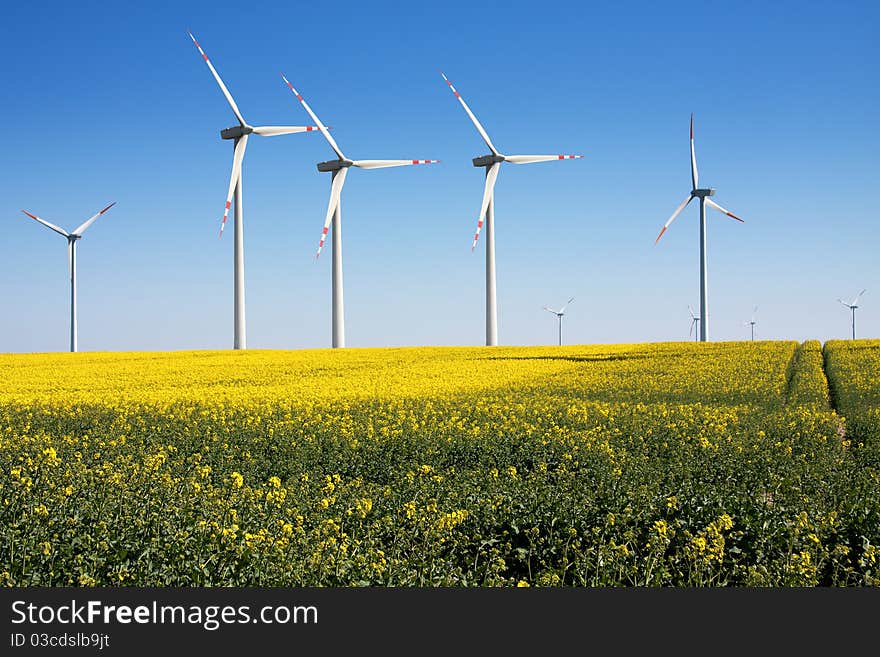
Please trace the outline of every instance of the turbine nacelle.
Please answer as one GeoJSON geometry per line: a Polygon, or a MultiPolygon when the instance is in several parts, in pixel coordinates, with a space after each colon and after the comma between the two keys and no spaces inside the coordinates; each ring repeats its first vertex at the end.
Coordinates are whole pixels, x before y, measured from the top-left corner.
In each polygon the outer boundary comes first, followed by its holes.
{"type": "Polygon", "coordinates": [[[246,125],[241,125],[224,129],[220,131],[221,138],[225,140],[235,140],[249,134],[253,133],[253,128],[246,125]]]}
{"type": "Polygon", "coordinates": [[[705,188],[701,189],[696,189],[692,190],[691,196],[697,198],[703,198],[707,197],[714,196],[716,190],[713,188],[705,188]]]}
{"type": "Polygon", "coordinates": [[[506,158],[502,155],[498,154],[490,154],[488,155],[480,156],[472,159],[473,166],[479,168],[488,167],[498,163],[504,162],[506,158]]]}
{"type": "Polygon", "coordinates": [[[353,161],[345,159],[338,159],[318,163],[317,168],[319,172],[331,172],[341,170],[341,169],[350,167],[354,164],[353,161]]]}

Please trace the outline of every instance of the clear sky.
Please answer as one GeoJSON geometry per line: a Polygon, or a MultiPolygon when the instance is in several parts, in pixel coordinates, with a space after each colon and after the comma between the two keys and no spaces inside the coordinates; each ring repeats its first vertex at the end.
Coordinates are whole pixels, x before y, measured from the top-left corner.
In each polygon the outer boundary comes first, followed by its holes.
{"type": "MultiPolygon", "coordinates": [[[[688,340],[689,306],[698,307],[698,207],[690,205],[655,247],[653,238],[690,188],[688,120],[693,111],[701,184],[717,188],[716,201],[747,220],[742,225],[712,211],[708,219],[711,339],[748,339],[751,310],[756,304],[759,339],[848,338],[851,316],[836,300],[867,288],[858,313],[858,337],[880,337],[880,276],[878,82],[877,2],[533,2],[141,3],[55,2],[8,4],[0,30],[4,132],[0,248],[0,352],[65,351],[68,338],[68,287],[64,239],[21,214],[24,208],[70,230],[111,201],[118,204],[92,226],[78,246],[79,350],[227,349],[232,347],[232,229],[218,238],[233,152],[218,131],[237,122],[186,32],[193,30],[251,125],[311,123],[279,77],[282,70],[317,112],[350,158],[440,158],[437,165],[351,172],[342,197],[348,346],[477,345],[484,343],[484,243],[471,253],[484,176],[469,160],[488,151],[439,74],[443,68],[503,153],[583,153],[583,160],[502,167],[495,193],[500,344],[555,344],[557,319],[541,309],[575,297],[563,324],[566,344],[688,340]]],[[[334,155],[319,133],[250,139],[243,174],[249,348],[314,348],[330,344],[330,251],[314,259],[329,192],[329,174],[318,173],[314,164],[334,155]]]]}

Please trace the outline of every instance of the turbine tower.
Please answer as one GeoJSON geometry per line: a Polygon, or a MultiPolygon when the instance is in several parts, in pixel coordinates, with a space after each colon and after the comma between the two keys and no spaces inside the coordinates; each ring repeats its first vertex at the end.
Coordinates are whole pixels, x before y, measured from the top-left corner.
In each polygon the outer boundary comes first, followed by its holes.
{"type": "Polygon", "coordinates": [[[492,153],[472,159],[473,167],[485,168],[485,187],[472,248],[473,253],[485,219],[486,231],[486,346],[495,346],[498,342],[495,249],[494,210],[494,187],[502,161],[517,164],[525,164],[555,160],[578,159],[583,155],[504,155],[495,148],[485,130],[448,78],[441,72],[442,77],[461,104],[471,121],[492,153]]]}
{"type": "Polygon", "coordinates": [[[315,126],[250,126],[243,117],[230,93],[214,67],[192,33],[188,33],[215,79],[240,125],[220,130],[220,137],[225,140],[232,140],[234,148],[232,169],[225,207],[220,229],[220,237],[223,232],[234,196],[234,349],[246,349],[245,283],[244,277],[243,216],[242,191],[242,164],[249,135],[273,136],[304,132],[317,131],[315,126]]]}
{"type": "Polygon", "coordinates": [[[690,127],[690,150],[691,158],[692,190],[663,226],[655,241],[655,246],[669,226],[674,220],[694,198],[699,198],[700,204],[700,319],[699,327],[700,341],[708,341],[708,297],[707,264],[706,214],[705,209],[707,205],[742,223],[744,220],[725,209],[709,198],[714,195],[715,190],[711,188],[699,188],[699,180],[694,145],[693,114],[691,114],[690,127]]]}
{"type": "Polygon", "coordinates": [[[756,320],[755,315],[757,311],[757,306],[755,306],[752,313],[751,320],[743,323],[743,326],[751,326],[751,341],[754,341],[755,337],[755,330],[756,320]]]}
{"type": "Polygon", "coordinates": [[[852,339],[855,340],[856,338],[856,312],[855,312],[858,307],[858,299],[867,291],[864,289],[853,298],[852,302],[848,303],[845,302],[838,297],[838,301],[843,305],[850,309],[852,317],[852,339]]]}
{"type": "Polygon", "coordinates": [[[551,313],[556,315],[558,319],[558,343],[560,347],[562,344],[562,319],[564,315],[566,307],[575,299],[572,297],[559,310],[555,310],[546,306],[542,307],[547,311],[551,313]]]}
{"type": "Polygon", "coordinates": [[[115,205],[115,202],[107,206],[84,222],[78,227],[69,233],[63,229],[29,212],[22,210],[23,213],[66,238],[68,243],[68,269],[70,284],[70,352],[76,352],[78,348],[77,343],[77,312],[76,289],[76,244],[88,227],[102,215],[115,205]]]}
{"type": "Polygon", "coordinates": [[[689,304],[688,307],[691,317],[691,322],[689,332],[689,337],[693,335],[695,341],[697,341],[700,333],[694,331],[695,325],[699,325],[700,320],[699,316],[695,315],[693,310],[689,304]]]}
{"type": "Polygon", "coordinates": [[[333,348],[345,347],[342,256],[341,213],[341,193],[349,167],[372,169],[436,163],[440,160],[350,160],[343,153],[324,125],[286,77],[282,74],[282,79],[300,102],[321,131],[339,159],[317,163],[318,172],[331,172],[331,190],[329,204],[315,259],[319,257],[332,221],[333,234],[332,255],[332,338],[331,343],[333,348]]]}

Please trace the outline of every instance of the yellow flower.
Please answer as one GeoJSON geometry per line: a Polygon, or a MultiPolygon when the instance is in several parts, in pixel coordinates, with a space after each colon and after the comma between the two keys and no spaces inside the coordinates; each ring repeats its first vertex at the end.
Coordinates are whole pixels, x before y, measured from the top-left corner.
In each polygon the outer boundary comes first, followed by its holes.
{"type": "Polygon", "coordinates": [[[661,520],[663,519],[654,522],[653,527],[655,531],[661,538],[665,538],[668,533],[668,525],[665,520],[661,520]]]}
{"type": "Polygon", "coordinates": [[[60,460],[58,459],[57,452],[54,447],[49,447],[44,449],[42,453],[46,457],[46,461],[48,465],[54,466],[59,464],[60,460]]]}
{"type": "Polygon", "coordinates": [[[243,484],[244,480],[242,475],[235,470],[230,477],[233,488],[241,488],[243,484]]]}

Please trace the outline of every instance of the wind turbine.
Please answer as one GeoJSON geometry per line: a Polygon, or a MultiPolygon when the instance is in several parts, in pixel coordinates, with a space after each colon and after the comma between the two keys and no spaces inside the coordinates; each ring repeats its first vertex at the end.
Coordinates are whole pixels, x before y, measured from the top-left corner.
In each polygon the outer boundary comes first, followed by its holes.
{"type": "Polygon", "coordinates": [[[689,338],[692,334],[697,342],[698,337],[698,333],[694,333],[694,327],[699,324],[700,320],[699,316],[695,315],[693,310],[689,304],[688,307],[691,317],[691,322],[689,332],[689,338]]]}
{"type": "Polygon", "coordinates": [[[755,315],[757,311],[757,306],[755,306],[753,310],[752,316],[750,321],[743,323],[743,326],[751,326],[751,341],[754,341],[755,330],[756,320],[755,315]]]}
{"type": "Polygon", "coordinates": [[[845,302],[839,298],[838,299],[839,302],[851,310],[852,318],[852,339],[855,340],[856,338],[856,325],[855,312],[858,307],[858,299],[867,291],[864,289],[853,298],[852,302],[848,303],[845,302]]]}
{"type": "Polygon", "coordinates": [[[245,305],[243,228],[242,193],[242,164],[249,135],[274,136],[295,133],[317,131],[315,126],[251,126],[246,122],[227,88],[209,59],[192,33],[188,33],[215,79],[240,125],[220,130],[220,137],[225,140],[232,140],[234,148],[232,169],[224,213],[220,229],[220,236],[222,236],[234,195],[234,349],[246,349],[246,328],[245,305]]]}
{"type": "Polygon", "coordinates": [[[70,283],[70,352],[77,352],[77,316],[76,293],[76,244],[88,227],[102,215],[115,205],[115,202],[107,206],[84,222],[78,227],[69,233],[63,229],[29,212],[22,210],[23,213],[52,230],[66,238],[68,243],[68,267],[70,283]]]}
{"type": "Polygon", "coordinates": [[[725,209],[713,201],[709,197],[714,195],[715,190],[711,188],[698,188],[699,180],[694,145],[693,114],[691,114],[690,127],[690,142],[692,185],[692,190],[663,226],[655,241],[655,246],[669,226],[674,220],[694,198],[699,198],[700,204],[700,334],[700,341],[708,341],[708,294],[707,271],[706,224],[705,206],[708,205],[713,208],[740,222],[744,220],[725,209]]]}
{"type": "Polygon", "coordinates": [[[525,164],[555,160],[580,159],[583,155],[504,155],[495,148],[485,130],[454,86],[441,70],[441,75],[462,106],[492,154],[473,158],[473,167],[485,168],[486,182],[476,230],[471,251],[475,249],[485,219],[486,231],[486,346],[497,346],[497,310],[494,221],[494,188],[502,161],[517,164],[525,164]]]}
{"type": "Polygon", "coordinates": [[[345,347],[342,258],[341,213],[341,193],[348,170],[351,166],[363,169],[371,169],[436,163],[440,160],[350,160],[343,153],[324,125],[286,77],[282,74],[282,79],[300,102],[316,124],[339,159],[317,163],[318,172],[331,172],[331,192],[326,216],[315,259],[319,257],[332,221],[333,229],[332,261],[332,348],[345,347]]]}
{"type": "Polygon", "coordinates": [[[563,345],[562,344],[562,319],[564,315],[566,307],[575,299],[572,297],[559,310],[555,310],[546,306],[542,307],[547,311],[551,313],[556,315],[558,319],[558,326],[559,346],[563,345]]]}

